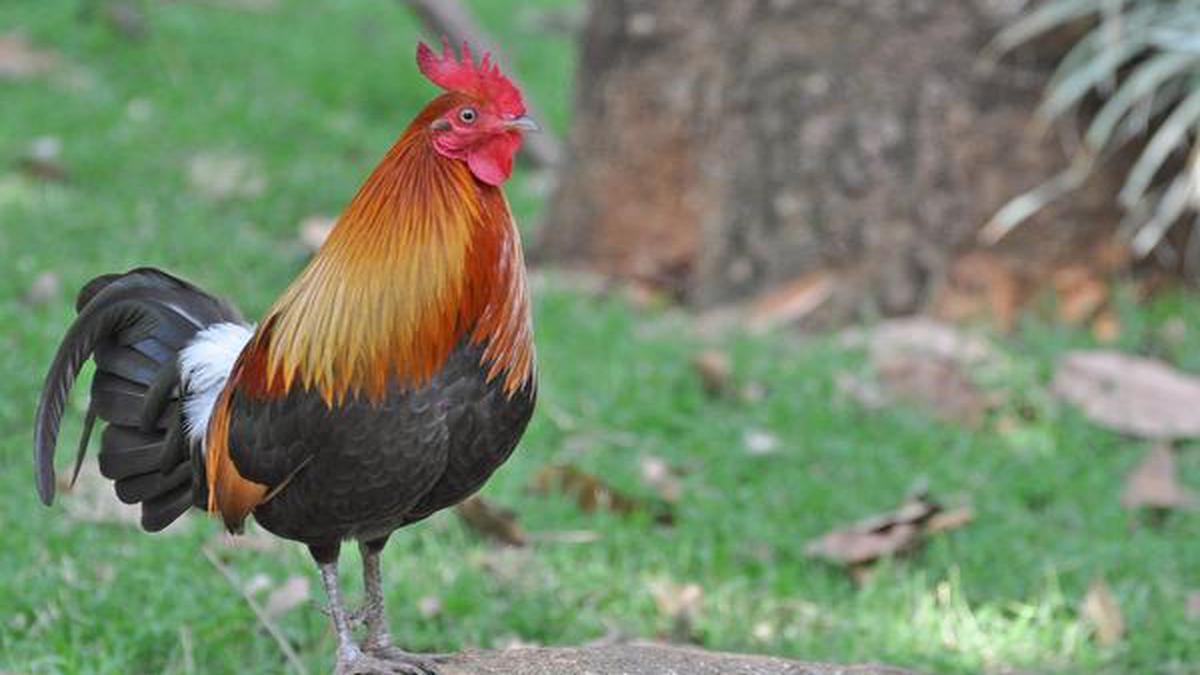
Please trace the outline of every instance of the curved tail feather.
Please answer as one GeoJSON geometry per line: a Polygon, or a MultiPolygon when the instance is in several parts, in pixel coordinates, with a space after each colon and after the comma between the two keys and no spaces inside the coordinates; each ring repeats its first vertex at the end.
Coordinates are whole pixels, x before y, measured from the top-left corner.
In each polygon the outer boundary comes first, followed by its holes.
{"type": "Polygon", "coordinates": [[[164,528],[192,505],[205,503],[205,478],[195,472],[205,464],[192,457],[202,451],[187,442],[180,406],[178,354],[201,329],[216,323],[244,323],[234,307],[169,274],[150,268],[139,268],[126,273],[100,276],[85,285],[76,300],[77,318],[66,333],[47,374],[37,410],[34,433],[34,460],[38,495],[47,506],[52,503],[56,491],[54,456],[67,398],[85,362],[90,358],[97,364],[84,431],[77,453],[75,474],[82,464],[96,417],[108,424],[102,435],[99,462],[102,475],[115,481],[117,496],[124,502],[142,504],[142,526],[151,532],[164,528]]]}

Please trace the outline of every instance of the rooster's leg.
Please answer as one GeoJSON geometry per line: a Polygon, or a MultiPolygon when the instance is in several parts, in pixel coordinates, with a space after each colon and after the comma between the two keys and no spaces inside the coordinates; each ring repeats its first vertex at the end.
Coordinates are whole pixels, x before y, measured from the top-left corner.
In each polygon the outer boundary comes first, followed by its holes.
{"type": "Polygon", "coordinates": [[[324,588],[329,602],[329,614],[332,620],[338,643],[334,675],[427,675],[430,671],[411,665],[398,663],[366,654],[353,642],[349,616],[342,600],[337,573],[337,561],[339,544],[327,547],[309,547],[318,564],[324,588]]]}
{"type": "Polygon", "coordinates": [[[384,604],[380,555],[387,541],[387,537],[369,542],[360,542],[360,550],[362,555],[365,592],[366,598],[362,613],[368,633],[362,647],[368,654],[395,662],[411,664],[433,673],[433,662],[439,659],[440,655],[413,654],[400,649],[392,644],[384,604]]]}

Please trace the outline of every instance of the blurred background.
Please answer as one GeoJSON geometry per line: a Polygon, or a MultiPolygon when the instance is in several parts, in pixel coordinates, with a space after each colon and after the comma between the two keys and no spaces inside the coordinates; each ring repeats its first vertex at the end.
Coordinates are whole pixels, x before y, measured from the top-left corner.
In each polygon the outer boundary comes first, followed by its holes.
{"type": "MultiPolygon", "coordinates": [[[[1193,0],[625,1],[177,0],[0,0],[0,444],[0,671],[16,673],[321,672],[334,641],[323,614],[305,610],[323,601],[304,550],[256,532],[234,541],[201,516],[149,537],[91,469],[51,511],[37,504],[30,471],[31,418],[44,370],[72,314],[73,291],[95,274],[148,264],[174,271],[258,317],[305,263],[364,176],[435,90],[413,67],[415,41],[445,35],[497,50],[548,132],[529,143],[508,191],[532,260],[541,384],[539,410],[519,451],[476,500],[397,536],[387,551],[389,612],[400,644],[421,651],[651,639],[817,660],[886,662],[932,672],[1197,672],[1200,668],[1200,448],[1200,300],[1193,291],[1200,257],[1200,4],[1193,0]]],[[[87,387],[78,387],[68,439],[80,428],[87,387]]]]}

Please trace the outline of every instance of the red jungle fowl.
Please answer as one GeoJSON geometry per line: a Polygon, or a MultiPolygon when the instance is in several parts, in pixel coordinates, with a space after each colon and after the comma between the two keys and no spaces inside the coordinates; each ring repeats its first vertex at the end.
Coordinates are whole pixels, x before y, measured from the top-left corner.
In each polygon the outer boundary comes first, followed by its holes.
{"type": "Polygon", "coordinates": [[[478,489],[509,456],[526,427],[535,402],[535,365],[529,302],[519,236],[501,186],[509,176],[524,132],[538,129],[526,115],[521,93],[486,56],[476,64],[467,45],[458,59],[444,42],[441,56],[420,43],[416,60],[423,75],[445,91],[420,112],[352,199],[321,250],[256,327],[247,324],[230,304],[152,267],[98,277],[80,290],[76,317],[47,374],[37,414],[34,447],[38,492],[48,505],[55,495],[54,451],[67,396],[85,360],[93,358],[96,369],[76,473],[97,417],[105,422],[98,464],[122,501],[140,504],[143,529],[160,531],[194,505],[220,515],[229,531],[239,532],[250,514],[271,533],[306,544],[320,569],[338,642],[336,673],[432,673],[434,660],[401,651],[390,640],[384,609],[379,555],[392,532],[463,500],[478,489]],[[365,582],[365,641],[356,645],[336,580],[340,543],[352,538],[361,548],[365,582]]]}

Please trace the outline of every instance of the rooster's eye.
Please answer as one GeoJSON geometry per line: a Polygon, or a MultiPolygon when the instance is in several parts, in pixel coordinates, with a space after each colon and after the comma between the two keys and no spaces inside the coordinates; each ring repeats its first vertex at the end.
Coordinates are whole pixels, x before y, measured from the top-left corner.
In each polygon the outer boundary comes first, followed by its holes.
{"type": "Polygon", "coordinates": [[[463,123],[472,124],[477,118],[477,113],[475,109],[468,107],[460,110],[459,114],[459,118],[463,123]]]}

